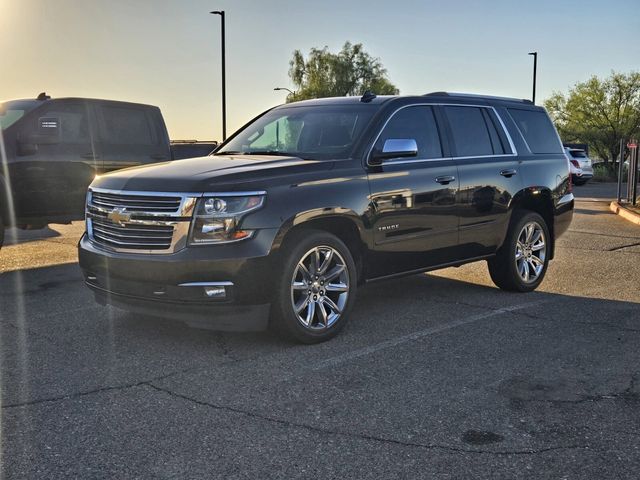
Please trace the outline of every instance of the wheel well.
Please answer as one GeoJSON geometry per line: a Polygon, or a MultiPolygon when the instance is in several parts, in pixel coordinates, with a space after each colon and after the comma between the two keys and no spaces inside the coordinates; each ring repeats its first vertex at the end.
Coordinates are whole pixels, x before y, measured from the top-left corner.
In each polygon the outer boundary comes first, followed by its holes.
{"type": "Polygon", "coordinates": [[[516,217],[516,212],[524,210],[531,211],[539,214],[544,219],[550,234],[551,250],[551,260],[554,256],[555,245],[554,226],[553,203],[549,190],[528,189],[518,194],[514,200],[512,219],[516,217]]]}
{"type": "Polygon", "coordinates": [[[357,268],[358,282],[363,282],[363,259],[364,245],[360,236],[359,230],[354,221],[343,217],[328,217],[322,218],[314,219],[292,227],[286,234],[283,239],[282,243],[285,244],[289,238],[293,235],[305,230],[319,230],[328,232],[339,238],[347,247],[351,253],[357,268]]]}

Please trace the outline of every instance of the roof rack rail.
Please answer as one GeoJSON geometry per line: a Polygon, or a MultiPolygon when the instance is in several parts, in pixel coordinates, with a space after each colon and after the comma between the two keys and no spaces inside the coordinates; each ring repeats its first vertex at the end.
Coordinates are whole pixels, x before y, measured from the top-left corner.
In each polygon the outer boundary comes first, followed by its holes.
{"type": "Polygon", "coordinates": [[[439,91],[425,94],[422,96],[445,96],[457,98],[473,98],[494,100],[498,100],[533,104],[532,100],[526,99],[521,99],[517,98],[496,96],[476,94],[452,92],[439,91]]]}

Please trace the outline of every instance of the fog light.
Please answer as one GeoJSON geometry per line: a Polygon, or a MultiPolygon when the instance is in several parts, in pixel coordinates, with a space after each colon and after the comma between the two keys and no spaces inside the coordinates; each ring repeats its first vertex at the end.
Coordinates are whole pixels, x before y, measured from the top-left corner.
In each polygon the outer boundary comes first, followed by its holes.
{"type": "Polygon", "coordinates": [[[225,298],[226,296],[226,290],[224,286],[207,286],[209,287],[204,287],[204,291],[206,296],[210,298],[225,298]]]}

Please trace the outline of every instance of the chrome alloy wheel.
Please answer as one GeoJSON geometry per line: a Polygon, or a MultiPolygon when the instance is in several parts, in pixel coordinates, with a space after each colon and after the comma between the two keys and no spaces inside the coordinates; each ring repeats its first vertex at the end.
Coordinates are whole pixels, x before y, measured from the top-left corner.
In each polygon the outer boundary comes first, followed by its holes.
{"type": "Polygon", "coordinates": [[[534,221],[525,224],[519,234],[517,240],[515,252],[516,269],[524,283],[532,283],[536,281],[542,273],[544,268],[547,248],[544,231],[540,225],[534,221]]]}
{"type": "Polygon", "coordinates": [[[295,315],[302,326],[311,330],[322,330],[331,327],[340,317],[347,303],[349,292],[349,275],[346,264],[343,258],[335,248],[328,246],[317,246],[305,253],[297,265],[294,271],[291,284],[291,300],[295,315]]]}

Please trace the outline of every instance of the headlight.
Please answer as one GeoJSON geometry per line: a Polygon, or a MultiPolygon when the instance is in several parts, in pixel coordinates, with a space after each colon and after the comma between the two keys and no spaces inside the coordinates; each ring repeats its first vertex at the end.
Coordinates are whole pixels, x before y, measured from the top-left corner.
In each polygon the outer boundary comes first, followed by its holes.
{"type": "Polygon", "coordinates": [[[202,197],[198,201],[192,221],[189,243],[193,245],[226,243],[249,238],[254,232],[239,229],[240,220],[244,215],[261,207],[264,202],[264,195],[249,195],[245,196],[202,197]]]}

